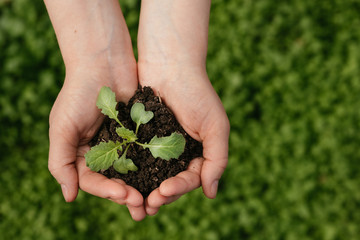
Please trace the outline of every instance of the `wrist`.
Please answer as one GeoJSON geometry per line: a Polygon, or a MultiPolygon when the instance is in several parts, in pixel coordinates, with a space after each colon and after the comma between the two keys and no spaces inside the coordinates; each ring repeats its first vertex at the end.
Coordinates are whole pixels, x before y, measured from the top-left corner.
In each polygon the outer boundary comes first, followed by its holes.
{"type": "Polygon", "coordinates": [[[193,84],[196,82],[209,81],[208,78],[205,64],[191,64],[187,62],[181,62],[173,63],[159,64],[147,62],[139,62],[137,66],[138,70],[138,75],[139,81],[142,86],[150,86],[156,88],[158,91],[163,92],[160,90],[169,86],[175,86],[181,82],[193,82],[193,84]]]}
{"type": "MultiPolygon", "coordinates": [[[[72,59],[69,61],[65,62],[65,68],[67,74],[74,74],[80,72],[82,72],[86,74],[91,73],[96,73],[99,75],[104,75],[111,74],[114,79],[119,71],[120,72],[127,70],[130,72],[136,72],[136,61],[133,55],[120,57],[121,56],[114,57],[110,57],[111,52],[109,55],[105,54],[89,56],[84,56],[77,58],[72,59]]],[[[116,76],[121,78],[122,76],[116,76]]]]}
{"type": "Polygon", "coordinates": [[[74,41],[68,41],[72,38],[66,38],[66,40],[59,42],[61,52],[66,68],[72,68],[75,66],[81,66],[85,65],[97,68],[112,68],[117,65],[132,64],[135,60],[130,37],[128,34],[122,35],[116,32],[110,34],[110,30],[103,34],[97,31],[90,30],[88,31],[98,36],[90,36],[86,33],[75,37],[74,41]]]}
{"type": "Polygon", "coordinates": [[[167,68],[165,67],[178,68],[183,67],[200,68],[204,68],[206,64],[206,54],[202,55],[194,53],[186,53],[185,51],[181,52],[175,51],[169,51],[165,54],[162,52],[150,52],[144,53],[139,50],[138,65],[147,66],[162,67],[167,68]]]}
{"type": "Polygon", "coordinates": [[[118,62],[120,61],[111,62],[99,59],[96,61],[88,61],[74,62],[71,64],[66,66],[66,75],[65,82],[84,82],[101,86],[105,85],[111,87],[115,87],[115,85],[123,86],[127,84],[132,85],[137,85],[137,66],[134,58],[125,62],[118,62]]]}
{"type": "Polygon", "coordinates": [[[56,0],[44,0],[49,13],[50,18],[54,28],[66,68],[70,70],[73,66],[86,65],[96,66],[101,65],[110,65],[114,62],[122,64],[128,62],[133,56],[131,41],[126,24],[117,0],[99,1],[86,1],[56,0]]]}
{"type": "Polygon", "coordinates": [[[141,2],[141,10],[138,35],[138,42],[139,62],[160,65],[177,65],[204,66],[206,61],[208,32],[210,5],[210,0],[204,0],[199,1],[185,0],[149,0],[141,2]]]}
{"type": "Polygon", "coordinates": [[[129,62],[125,64],[117,64],[109,65],[103,64],[100,68],[97,64],[97,66],[86,65],[80,64],[75,67],[69,68],[66,69],[66,75],[65,79],[64,86],[70,89],[86,89],[98,93],[102,86],[107,86],[117,93],[117,101],[127,102],[131,97],[134,93],[138,86],[137,67],[135,58],[133,62],[129,62]]]}

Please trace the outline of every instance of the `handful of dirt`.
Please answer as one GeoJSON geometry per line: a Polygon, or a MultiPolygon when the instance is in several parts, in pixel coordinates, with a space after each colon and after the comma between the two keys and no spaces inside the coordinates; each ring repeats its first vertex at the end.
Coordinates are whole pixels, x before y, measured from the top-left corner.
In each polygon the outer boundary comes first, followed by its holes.
{"type": "MultiPolygon", "coordinates": [[[[127,174],[120,174],[112,167],[100,173],[109,178],[117,178],[121,179],[131,186],[137,189],[145,198],[165,180],[176,175],[182,171],[186,170],[191,160],[202,155],[202,144],[189,136],[180,125],[171,111],[161,101],[159,97],[155,96],[153,90],[149,87],[144,87],[137,90],[127,105],[121,102],[117,104],[118,117],[121,123],[127,128],[135,131],[136,125],[132,120],[130,116],[130,110],[133,104],[137,102],[144,103],[146,111],[152,111],[154,115],[153,119],[145,125],[141,125],[137,135],[139,142],[149,142],[155,135],[159,137],[169,136],[174,132],[182,133],[186,141],[185,149],[178,159],[170,159],[169,161],[158,158],[154,158],[148,149],[145,149],[136,144],[131,144],[127,152],[127,157],[131,159],[138,168],[135,172],[131,171],[127,174]]],[[[121,141],[120,137],[116,134],[116,128],[120,125],[114,120],[106,117],[98,132],[89,144],[93,147],[101,142],[112,140],[113,141],[121,141]]]]}

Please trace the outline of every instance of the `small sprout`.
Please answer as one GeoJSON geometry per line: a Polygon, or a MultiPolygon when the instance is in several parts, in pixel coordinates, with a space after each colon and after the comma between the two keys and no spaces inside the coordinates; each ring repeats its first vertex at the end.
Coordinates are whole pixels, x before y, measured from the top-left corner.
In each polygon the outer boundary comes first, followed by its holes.
{"type": "Polygon", "coordinates": [[[132,106],[130,116],[131,114],[131,119],[137,124],[135,133],[137,134],[140,124],[145,124],[149,122],[154,116],[153,112],[149,111],[145,111],[145,106],[141,103],[136,103],[132,106]]]}
{"type": "Polygon", "coordinates": [[[136,124],[136,128],[135,132],[124,127],[124,125],[118,120],[118,111],[115,109],[117,104],[115,95],[109,87],[103,87],[100,91],[96,104],[98,108],[102,110],[102,113],[118,122],[121,127],[116,128],[116,133],[124,140],[121,142],[115,142],[111,141],[107,142],[101,142],[100,144],[93,147],[85,155],[86,163],[89,168],[94,171],[105,170],[112,166],[120,173],[126,174],[130,171],[137,171],[138,169],[131,159],[125,157],[131,143],[137,144],[146,149],[147,147],[155,158],[161,158],[165,160],[169,160],[172,158],[178,158],[183,153],[185,146],[185,139],[182,134],[177,133],[173,133],[169,136],[165,137],[160,137],[154,136],[149,143],[140,143],[136,141],[138,139],[137,134],[140,125],[148,123],[154,116],[154,113],[150,111],[145,111],[145,106],[141,103],[136,103],[132,106],[130,115],[132,119],[136,124]],[[123,151],[123,146],[127,146],[122,153],[121,157],[119,157],[118,151],[123,151]]]}

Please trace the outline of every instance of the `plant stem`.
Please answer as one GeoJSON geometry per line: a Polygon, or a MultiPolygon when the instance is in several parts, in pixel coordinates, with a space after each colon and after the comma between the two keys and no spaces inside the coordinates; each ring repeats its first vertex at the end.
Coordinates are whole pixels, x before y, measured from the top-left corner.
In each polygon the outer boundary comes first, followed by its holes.
{"type": "Polygon", "coordinates": [[[123,124],[122,124],[118,118],[116,118],[116,120],[120,125],[121,127],[125,128],[123,124]]]}
{"type": "Polygon", "coordinates": [[[148,144],[146,144],[140,143],[136,141],[135,142],[135,143],[145,148],[146,147],[150,145],[148,144]]]}
{"type": "Polygon", "coordinates": [[[124,154],[126,159],[127,150],[129,149],[130,145],[131,144],[127,145],[126,149],[124,151],[123,156],[124,154]]]}

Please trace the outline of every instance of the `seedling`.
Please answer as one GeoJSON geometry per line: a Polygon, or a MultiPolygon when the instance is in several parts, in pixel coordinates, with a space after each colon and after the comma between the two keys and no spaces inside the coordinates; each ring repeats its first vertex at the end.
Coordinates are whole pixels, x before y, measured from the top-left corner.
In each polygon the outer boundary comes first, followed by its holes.
{"type": "Polygon", "coordinates": [[[141,103],[135,103],[132,107],[130,113],[131,118],[136,124],[135,132],[129,129],[125,128],[118,118],[118,111],[115,109],[117,104],[115,94],[109,87],[102,87],[98,96],[96,104],[103,114],[116,121],[121,126],[116,128],[116,132],[122,139],[121,143],[120,141],[112,142],[114,141],[103,142],[91,148],[90,151],[85,154],[86,163],[89,168],[94,171],[105,170],[112,166],[120,173],[126,174],[130,171],[137,171],[138,169],[131,159],[126,157],[127,152],[131,144],[136,144],[141,146],[145,149],[148,148],[155,159],[158,157],[168,161],[172,158],[178,158],[183,153],[185,146],[185,139],[182,134],[177,133],[173,133],[169,136],[165,137],[160,137],[154,136],[149,143],[140,143],[137,136],[140,125],[148,123],[154,116],[153,112],[149,111],[145,111],[145,106],[141,103]]]}

